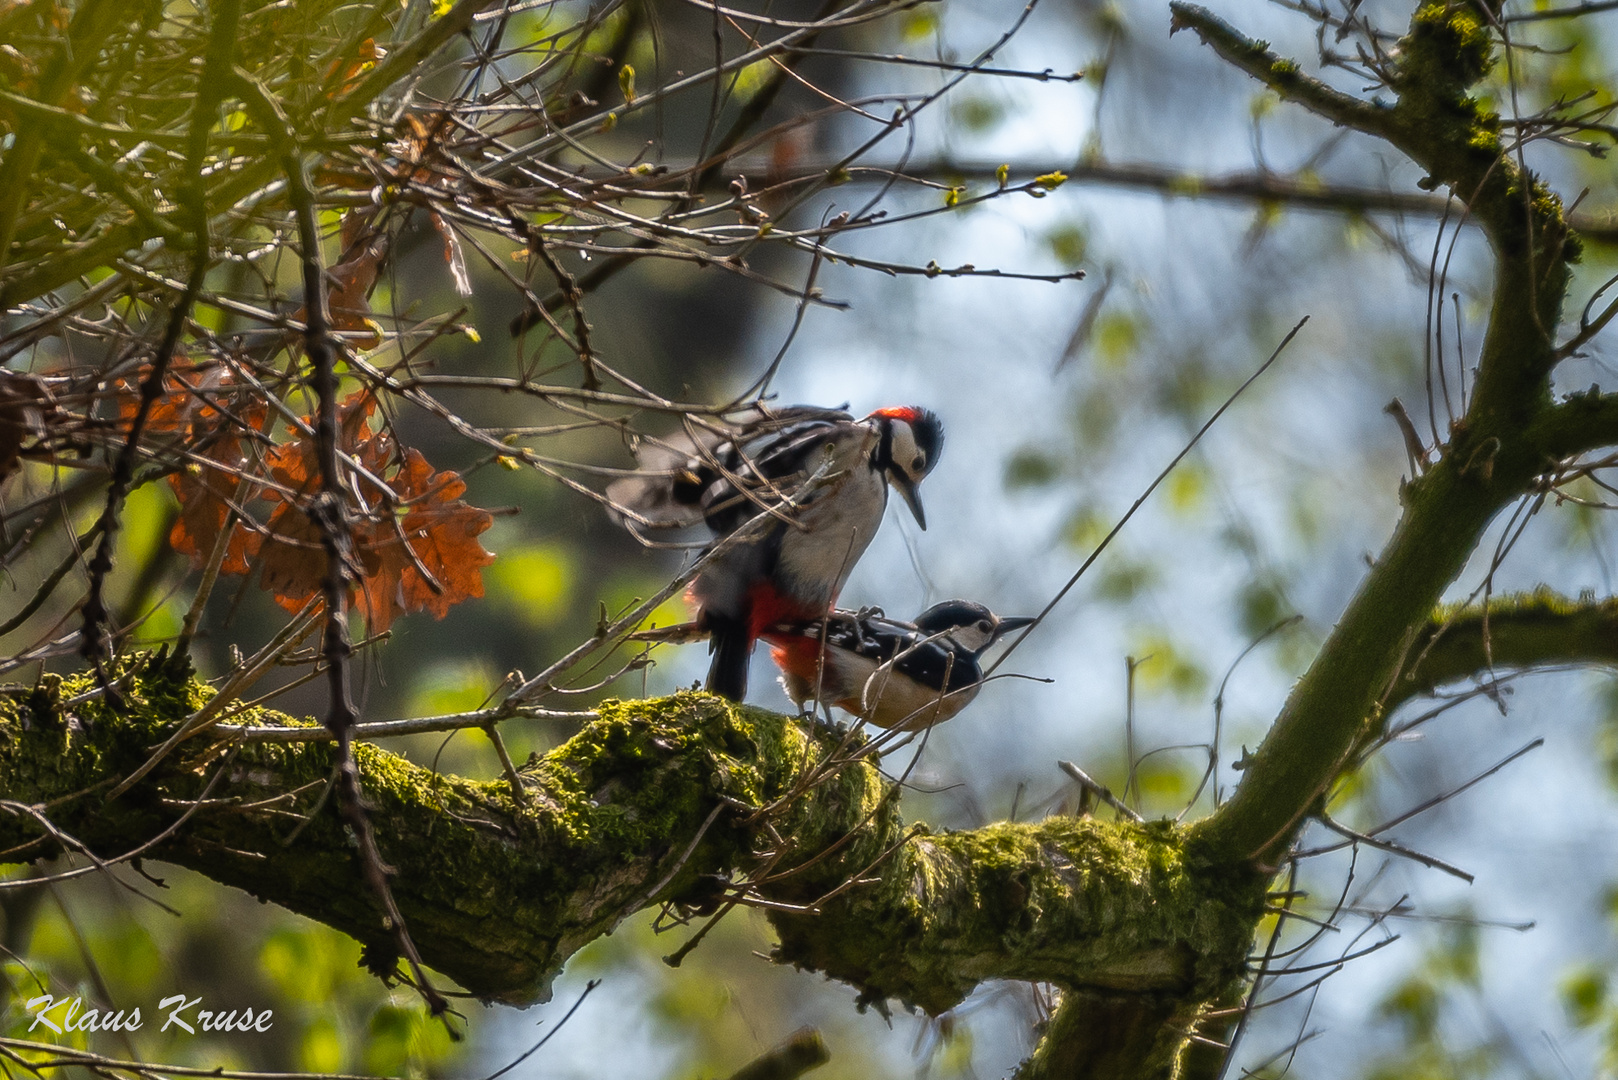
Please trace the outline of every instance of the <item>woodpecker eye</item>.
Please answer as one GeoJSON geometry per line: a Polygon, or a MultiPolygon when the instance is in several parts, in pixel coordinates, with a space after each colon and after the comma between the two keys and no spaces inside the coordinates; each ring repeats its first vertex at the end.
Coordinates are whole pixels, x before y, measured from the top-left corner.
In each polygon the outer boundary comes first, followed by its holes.
{"type": "Polygon", "coordinates": [[[983,632],[988,633],[992,631],[994,625],[988,620],[980,620],[977,624],[978,629],[983,632]]]}
{"type": "Polygon", "coordinates": [[[925,465],[925,457],[919,455],[911,462],[911,472],[918,473],[922,471],[925,465]]]}

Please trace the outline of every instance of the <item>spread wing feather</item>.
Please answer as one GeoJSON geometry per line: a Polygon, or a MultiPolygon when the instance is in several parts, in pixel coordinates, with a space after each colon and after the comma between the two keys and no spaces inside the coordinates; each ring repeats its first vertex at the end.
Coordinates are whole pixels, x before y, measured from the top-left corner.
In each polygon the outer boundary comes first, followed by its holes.
{"type": "Polygon", "coordinates": [[[821,438],[837,425],[853,421],[848,412],[805,406],[773,410],[758,405],[746,411],[739,421],[724,421],[721,430],[682,431],[663,438],[643,440],[636,449],[638,474],[614,481],[605,491],[609,501],[644,521],[617,514],[620,523],[660,529],[687,528],[706,523],[716,535],[726,535],[758,512],[759,505],[777,503],[808,475],[805,465],[821,438]]]}

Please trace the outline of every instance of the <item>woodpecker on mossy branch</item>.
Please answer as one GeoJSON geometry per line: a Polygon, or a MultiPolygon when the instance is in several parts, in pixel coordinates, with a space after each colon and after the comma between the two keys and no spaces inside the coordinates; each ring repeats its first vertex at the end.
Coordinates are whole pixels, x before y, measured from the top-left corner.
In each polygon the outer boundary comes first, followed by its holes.
{"type": "Polygon", "coordinates": [[[880,525],[891,483],[925,530],[925,517],[916,488],[936,463],[943,441],[942,424],[932,412],[918,407],[884,407],[858,420],[845,411],[803,406],[775,410],[761,405],[748,409],[743,421],[702,424],[689,420],[685,432],[659,440],[644,439],[636,448],[639,471],[608,486],[606,496],[620,511],[619,520],[634,532],[705,525],[718,543],[760,514],[774,514],[756,533],[720,554],[693,580],[687,597],[697,606],[697,626],[708,635],[713,656],[706,687],[738,702],[745,696],[752,647],[766,626],[824,618],[880,525]]]}
{"type": "Polygon", "coordinates": [[[801,707],[809,699],[836,706],[879,728],[917,731],[952,718],[976,696],[985,680],[979,659],[989,647],[1007,633],[1034,623],[1031,617],[999,617],[983,605],[960,599],[933,605],[909,623],[888,619],[879,612],[834,612],[825,619],[769,627],[761,634],[772,647],[772,657],[783,672],[781,682],[789,697],[801,707]]]}

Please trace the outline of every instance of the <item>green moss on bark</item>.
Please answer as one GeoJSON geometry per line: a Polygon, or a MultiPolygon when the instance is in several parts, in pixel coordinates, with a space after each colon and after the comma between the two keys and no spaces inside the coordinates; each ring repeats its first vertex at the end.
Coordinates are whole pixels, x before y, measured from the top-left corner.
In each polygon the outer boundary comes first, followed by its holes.
{"type": "MultiPolygon", "coordinates": [[[[425,961],[482,997],[517,1002],[539,999],[570,954],[635,911],[683,894],[700,875],[756,872],[777,834],[790,844],[760,895],[782,903],[809,904],[860,874],[863,880],[809,914],[771,913],[781,939],[776,958],[850,981],[867,1001],[894,997],[937,1012],[952,1006],[984,978],[1036,979],[1097,993],[1140,994],[1192,1003],[1237,980],[1259,914],[1262,882],[1200,863],[1186,852],[1184,831],[1165,823],[1137,827],[1076,818],[907,837],[892,788],[869,762],[855,763],[783,803],[806,769],[833,749],[830,737],[780,715],[689,692],[658,700],[606,703],[598,720],[525,770],[527,802],[515,802],[505,781],[483,783],[433,773],[372,745],[355,749],[382,855],[399,870],[394,892],[425,961]],[[768,829],[750,811],[777,803],[768,829]]],[[[212,798],[232,801],[200,812],[151,853],[345,930],[383,959],[392,944],[356,871],[348,836],[329,802],[315,811],[334,763],[331,743],[186,743],[146,779],[109,805],[103,795],[212,694],[189,677],[155,664],[123,683],[130,708],[118,715],[94,699],[66,704],[92,687],[84,677],[0,696],[0,787],[13,801],[49,807],[51,821],[105,858],[125,854],[167,828],[222,768],[212,798]],[[291,845],[288,811],[313,817],[291,845]]],[[[48,853],[30,816],[0,814],[0,845],[15,862],[48,853]]],[[[249,726],[314,724],[254,709],[232,721],[249,726]]]]}
{"type": "Polygon", "coordinates": [[[1440,2],[1421,5],[1413,15],[1408,36],[1401,44],[1401,52],[1396,74],[1398,87],[1414,89],[1422,96],[1465,99],[1467,89],[1486,76],[1495,64],[1494,45],[1487,22],[1476,9],[1464,3],[1440,2]]]}
{"type": "Polygon", "coordinates": [[[777,918],[778,958],[862,985],[869,998],[897,997],[936,1013],[953,1006],[983,978],[1045,979],[1073,988],[1197,997],[1219,992],[1237,978],[1260,913],[1261,882],[1248,874],[1223,875],[1186,857],[1183,830],[1163,822],[1144,826],[1060,817],[1037,824],[1002,823],[975,830],[920,836],[883,866],[878,882],[835,899],[818,920],[777,918]],[[901,954],[883,945],[892,940],[910,943],[901,954]]]}
{"type": "MultiPolygon", "coordinates": [[[[355,747],[383,858],[399,869],[394,892],[425,960],[481,996],[525,1003],[542,995],[568,955],[641,907],[720,798],[746,799],[770,788],[770,780],[749,762],[763,740],[777,748],[789,738],[790,721],[761,714],[742,715],[703,695],[682,695],[657,704],[603,708],[603,718],[543,760],[533,772],[530,805],[517,805],[504,782],[482,783],[431,772],[372,745],[355,747]]],[[[107,858],[129,852],[170,825],[222,765],[226,770],[212,796],[251,805],[282,797],[260,811],[200,813],[150,853],[342,929],[385,956],[391,940],[357,874],[348,837],[329,800],[289,847],[281,843],[295,825],[284,812],[310,813],[319,801],[335,760],[331,743],[247,743],[235,749],[200,738],[183,744],[165,765],[110,805],[103,795],[115,779],[132,771],[211,691],[190,681],[176,688],[156,673],[137,675],[125,688],[129,711],[115,715],[96,699],[64,708],[59,703],[91,689],[87,679],[68,679],[54,692],[55,708],[41,722],[38,691],[0,697],[0,790],[13,800],[36,805],[67,799],[49,811],[53,823],[107,858]]],[[[716,827],[686,866],[683,877],[735,861],[746,844],[740,834],[716,827]]],[[[0,816],[0,849],[36,841],[42,832],[25,814],[0,816]]],[[[266,709],[232,718],[249,726],[300,723],[266,709]]],[[[11,856],[14,860],[52,853],[37,843],[11,856]]]]}

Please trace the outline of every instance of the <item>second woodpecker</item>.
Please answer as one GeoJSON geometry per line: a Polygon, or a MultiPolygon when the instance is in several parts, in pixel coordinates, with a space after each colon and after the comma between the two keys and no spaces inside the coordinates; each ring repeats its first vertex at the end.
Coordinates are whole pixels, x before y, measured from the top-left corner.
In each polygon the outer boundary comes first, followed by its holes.
{"type": "Polygon", "coordinates": [[[772,657],[782,670],[783,689],[800,707],[810,698],[842,709],[877,727],[907,731],[921,730],[953,717],[978,694],[984,679],[979,657],[996,641],[1009,632],[1032,624],[1032,617],[999,617],[979,603],[953,599],[930,607],[909,624],[886,618],[877,613],[836,611],[825,619],[767,628],[763,636],[772,646],[772,657]]]}

